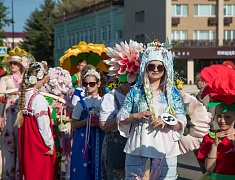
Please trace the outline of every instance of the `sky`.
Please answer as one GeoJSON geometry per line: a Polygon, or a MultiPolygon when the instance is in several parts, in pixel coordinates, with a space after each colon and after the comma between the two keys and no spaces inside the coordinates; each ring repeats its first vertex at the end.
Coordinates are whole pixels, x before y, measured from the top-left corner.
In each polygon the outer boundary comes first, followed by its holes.
{"type": "MultiPolygon", "coordinates": [[[[39,9],[41,4],[44,4],[44,0],[3,0],[4,4],[4,6],[8,8],[9,13],[8,14],[8,18],[12,18],[12,3],[13,1],[13,5],[14,23],[14,32],[23,32],[26,20],[27,20],[32,12],[37,8],[39,9]]],[[[5,32],[12,32],[12,24],[10,24],[10,25],[3,28],[5,32]]]]}

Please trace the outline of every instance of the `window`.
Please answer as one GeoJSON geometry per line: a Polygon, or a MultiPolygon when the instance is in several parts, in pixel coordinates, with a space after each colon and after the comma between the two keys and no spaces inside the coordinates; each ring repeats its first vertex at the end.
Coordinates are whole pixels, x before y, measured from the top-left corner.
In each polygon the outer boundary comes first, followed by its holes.
{"type": "Polygon", "coordinates": [[[102,27],[101,28],[101,33],[100,31],[101,35],[101,40],[104,41],[106,39],[105,34],[105,30],[104,26],[102,27]]]}
{"type": "Polygon", "coordinates": [[[116,30],[116,39],[123,39],[123,31],[122,30],[118,30],[117,32],[116,30]]]}
{"type": "Polygon", "coordinates": [[[224,16],[235,16],[235,5],[224,5],[224,16]]]}
{"type": "Polygon", "coordinates": [[[209,5],[205,4],[206,5],[202,4],[196,4],[198,5],[194,5],[194,16],[215,16],[216,14],[216,5],[211,5],[207,4],[209,5]]]}
{"type": "Polygon", "coordinates": [[[171,9],[171,15],[174,16],[188,16],[188,5],[184,4],[172,4],[171,9]]]}
{"type": "Polygon", "coordinates": [[[235,39],[235,30],[225,30],[224,33],[224,39],[227,40],[231,40],[235,39]]]}
{"type": "Polygon", "coordinates": [[[109,25],[107,25],[107,40],[111,39],[111,26],[109,25]]]}
{"type": "Polygon", "coordinates": [[[135,40],[140,43],[145,43],[145,35],[143,34],[139,35],[137,35],[135,36],[135,40]]]}
{"type": "Polygon", "coordinates": [[[145,19],[145,12],[143,11],[138,11],[140,12],[136,12],[135,15],[135,22],[143,22],[145,19]]]}
{"type": "Polygon", "coordinates": [[[193,35],[193,39],[196,40],[215,40],[216,38],[216,32],[213,30],[195,30],[193,35]]]}
{"type": "Polygon", "coordinates": [[[93,39],[92,37],[93,40],[91,41],[95,43],[96,41],[96,31],[97,30],[93,29],[92,33],[93,39]]]}
{"type": "Polygon", "coordinates": [[[179,31],[172,31],[171,34],[171,39],[174,40],[187,40],[187,31],[186,30],[183,30],[179,31]]]}

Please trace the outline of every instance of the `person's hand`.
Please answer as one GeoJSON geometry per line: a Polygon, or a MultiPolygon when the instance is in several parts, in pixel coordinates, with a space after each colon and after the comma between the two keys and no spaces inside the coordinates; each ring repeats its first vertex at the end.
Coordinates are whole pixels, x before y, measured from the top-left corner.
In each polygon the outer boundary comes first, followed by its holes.
{"type": "Polygon", "coordinates": [[[224,137],[226,137],[227,132],[223,131],[219,132],[217,132],[215,137],[215,141],[214,142],[217,147],[221,142],[224,137]]]}
{"type": "Polygon", "coordinates": [[[150,124],[155,128],[161,125],[163,130],[166,124],[159,116],[157,119],[153,120],[150,124]]]}
{"type": "Polygon", "coordinates": [[[2,131],[5,125],[5,118],[1,117],[0,118],[0,130],[2,131]]]}
{"type": "Polygon", "coordinates": [[[53,100],[52,104],[49,106],[52,108],[61,108],[62,107],[61,103],[57,100],[53,100]]]}
{"type": "Polygon", "coordinates": [[[50,150],[49,151],[44,154],[46,155],[53,155],[54,151],[54,146],[53,145],[49,147],[50,150]]]}
{"type": "Polygon", "coordinates": [[[138,119],[147,120],[149,117],[154,115],[154,113],[150,111],[142,111],[144,112],[136,113],[135,119],[138,119]]]}

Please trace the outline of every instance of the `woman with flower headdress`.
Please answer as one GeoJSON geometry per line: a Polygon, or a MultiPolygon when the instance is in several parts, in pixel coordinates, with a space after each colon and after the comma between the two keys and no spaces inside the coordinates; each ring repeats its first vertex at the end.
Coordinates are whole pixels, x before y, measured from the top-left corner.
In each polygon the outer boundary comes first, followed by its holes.
{"type": "Polygon", "coordinates": [[[29,68],[24,74],[21,90],[20,100],[19,107],[19,112],[17,116],[16,124],[19,128],[18,131],[18,135],[20,175],[20,180],[26,179],[41,180],[51,180],[55,179],[56,171],[56,155],[55,151],[53,135],[52,123],[50,119],[50,111],[48,103],[44,97],[39,93],[38,89],[42,87],[48,80],[49,76],[47,73],[47,68],[41,63],[37,62],[30,64],[29,68]]]}
{"type": "Polygon", "coordinates": [[[18,90],[22,81],[22,74],[28,67],[28,62],[35,60],[30,54],[23,50],[18,47],[16,47],[5,56],[3,60],[2,64],[7,66],[10,70],[10,73],[6,76],[2,77],[0,81],[0,95],[3,91],[6,93],[1,95],[6,101],[5,109],[1,109],[0,127],[2,131],[1,140],[2,156],[3,160],[2,169],[2,179],[18,179],[19,172],[18,157],[17,152],[18,154],[17,147],[17,129],[14,125],[16,118],[17,112],[16,101],[19,97],[18,90]]]}
{"type": "Polygon", "coordinates": [[[134,175],[139,177],[145,172],[147,159],[151,159],[151,163],[153,163],[153,159],[159,159],[164,162],[159,164],[153,164],[153,166],[163,166],[158,168],[161,169],[154,172],[153,176],[157,176],[158,179],[177,179],[177,157],[180,153],[178,142],[184,130],[187,121],[185,115],[183,104],[179,91],[173,86],[173,57],[170,49],[172,48],[167,39],[166,42],[161,44],[159,41],[155,41],[148,44],[141,59],[140,70],[138,81],[129,91],[117,116],[117,123],[120,134],[128,139],[124,151],[126,153],[125,170],[125,179],[132,179],[134,175]]]}
{"type": "MultiPolygon", "coordinates": [[[[136,82],[137,76],[139,72],[140,58],[140,53],[144,51],[143,44],[130,40],[130,43],[124,43],[116,44],[116,47],[112,48],[108,48],[107,55],[110,59],[103,61],[110,66],[108,75],[113,76],[118,76],[119,86],[115,88],[108,93],[103,96],[101,104],[100,119],[100,126],[106,133],[103,145],[102,154],[102,179],[107,180],[119,180],[125,178],[125,153],[123,152],[126,142],[126,138],[121,136],[117,128],[116,116],[121,106],[126,95],[130,89],[132,85],[136,82]]],[[[112,87],[116,85],[113,83],[112,87]]]]}
{"type": "Polygon", "coordinates": [[[93,69],[88,69],[82,76],[82,86],[86,88],[87,96],[83,99],[78,102],[75,107],[73,111],[72,118],[73,138],[72,149],[71,161],[70,172],[70,179],[73,180],[77,179],[82,180],[101,180],[101,152],[103,141],[104,136],[104,132],[99,126],[99,121],[101,98],[105,93],[104,89],[105,85],[103,81],[102,74],[97,71],[93,69]]]}
{"type": "Polygon", "coordinates": [[[66,101],[66,103],[55,101],[52,97],[46,96],[50,94],[45,94],[45,97],[49,104],[55,108],[52,109],[51,116],[52,120],[53,118],[53,128],[55,135],[55,143],[57,158],[58,176],[60,176],[61,162],[62,157],[65,157],[65,162],[64,160],[66,173],[65,175],[66,179],[69,179],[70,169],[70,165],[71,143],[71,138],[69,135],[65,137],[60,136],[59,127],[61,123],[66,124],[71,122],[61,122],[61,116],[65,115],[69,121],[71,119],[72,111],[72,106],[71,101],[70,96],[73,88],[72,86],[71,77],[69,71],[66,70],[60,67],[53,67],[55,68],[50,68],[48,73],[49,75],[49,80],[44,86],[44,87],[40,89],[44,92],[52,94],[57,96],[60,97],[66,101]],[[65,103],[70,104],[71,106],[67,106],[65,103]]]}
{"type": "Polygon", "coordinates": [[[234,166],[235,158],[235,131],[234,127],[235,121],[235,87],[234,83],[235,79],[235,71],[222,65],[213,65],[203,69],[201,72],[201,76],[207,85],[207,91],[211,99],[208,105],[209,109],[215,107],[215,115],[214,120],[218,122],[219,130],[217,131],[212,131],[206,135],[204,137],[199,149],[198,154],[198,158],[201,162],[205,163],[205,167],[208,172],[203,176],[209,175],[208,179],[213,180],[231,180],[235,179],[235,170],[234,166]]]}

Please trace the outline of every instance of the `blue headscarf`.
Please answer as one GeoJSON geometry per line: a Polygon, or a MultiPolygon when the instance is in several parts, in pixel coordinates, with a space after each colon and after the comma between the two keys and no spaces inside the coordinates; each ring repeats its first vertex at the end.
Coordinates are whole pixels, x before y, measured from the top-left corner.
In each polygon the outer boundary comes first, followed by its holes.
{"type": "Polygon", "coordinates": [[[149,107],[153,110],[151,107],[153,96],[152,92],[149,86],[149,83],[148,78],[144,77],[146,76],[146,66],[150,61],[157,60],[162,62],[165,67],[167,75],[166,92],[167,101],[168,105],[165,111],[175,116],[175,112],[173,108],[172,91],[174,79],[173,66],[173,56],[171,50],[169,50],[173,47],[169,45],[168,38],[165,43],[156,42],[154,41],[148,44],[142,56],[141,61],[140,67],[140,71],[136,85],[139,86],[139,87],[143,85],[146,96],[147,102],[149,107]]]}

